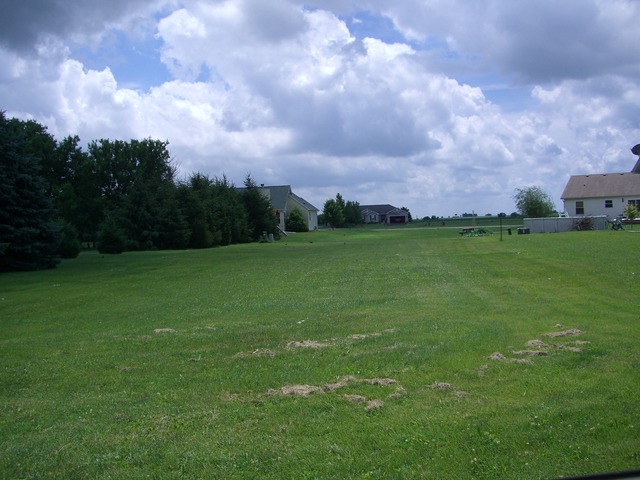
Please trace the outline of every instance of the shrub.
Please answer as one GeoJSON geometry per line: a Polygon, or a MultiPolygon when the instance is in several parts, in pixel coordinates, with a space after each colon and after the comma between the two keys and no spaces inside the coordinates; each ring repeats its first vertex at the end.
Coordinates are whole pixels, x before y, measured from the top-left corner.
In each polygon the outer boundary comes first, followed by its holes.
{"type": "Polygon", "coordinates": [[[574,229],[577,230],[593,230],[593,221],[591,217],[582,217],[574,222],[574,229]]]}
{"type": "Polygon", "coordinates": [[[627,218],[628,219],[632,221],[639,216],[640,216],[640,212],[638,210],[634,205],[630,204],[629,204],[625,209],[623,213],[627,218]]]}
{"type": "Polygon", "coordinates": [[[60,225],[63,237],[57,252],[63,259],[72,259],[78,256],[82,247],[77,230],[74,226],[67,222],[63,221],[60,225]]]}
{"type": "Polygon", "coordinates": [[[287,219],[286,226],[286,230],[294,232],[308,232],[308,227],[304,219],[302,213],[297,209],[293,209],[290,213],[287,219]]]}
{"type": "Polygon", "coordinates": [[[99,234],[98,246],[98,250],[100,253],[111,254],[120,254],[125,250],[126,242],[126,236],[124,232],[116,222],[112,218],[108,218],[104,223],[99,234]]]}

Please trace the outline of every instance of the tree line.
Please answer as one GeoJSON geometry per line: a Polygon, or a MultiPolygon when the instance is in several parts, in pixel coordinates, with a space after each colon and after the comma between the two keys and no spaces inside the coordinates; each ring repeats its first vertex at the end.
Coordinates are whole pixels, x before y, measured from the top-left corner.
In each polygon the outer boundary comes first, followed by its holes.
{"type": "Polygon", "coordinates": [[[152,139],[126,141],[103,139],[90,141],[86,152],[81,148],[79,136],[69,136],[58,142],[40,123],[9,118],[0,110],[0,271],[45,269],[55,267],[62,258],[74,258],[80,253],[82,243],[94,246],[103,254],[137,250],[203,248],[255,241],[265,233],[277,234],[277,221],[267,200],[249,174],[244,178],[244,188],[238,189],[225,176],[212,178],[201,173],[194,173],[184,180],[177,180],[177,169],[168,151],[168,142],[152,139]]]}
{"type": "MultiPolygon", "coordinates": [[[[319,219],[320,222],[334,228],[353,227],[364,223],[359,202],[349,200],[345,201],[341,194],[337,193],[335,198],[331,198],[325,201],[322,214],[319,219]]],[[[408,213],[408,222],[412,221],[411,213],[407,207],[401,207],[402,210],[408,213]]]]}
{"type": "Polygon", "coordinates": [[[319,221],[333,228],[341,228],[347,226],[354,226],[364,223],[361,215],[359,202],[353,201],[345,201],[340,193],[337,193],[335,199],[331,198],[325,201],[322,214],[319,221]]]}

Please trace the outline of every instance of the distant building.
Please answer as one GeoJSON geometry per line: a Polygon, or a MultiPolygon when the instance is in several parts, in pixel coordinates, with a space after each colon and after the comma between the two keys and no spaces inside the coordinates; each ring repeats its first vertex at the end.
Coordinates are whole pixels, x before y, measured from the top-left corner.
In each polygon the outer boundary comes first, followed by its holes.
{"type": "Polygon", "coordinates": [[[290,185],[276,186],[267,186],[261,185],[259,188],[260,192],[269,200],[279,223],[279,227],[282,231],[286,231],[286,220],[289,214],[295,209],[299,210],[306,222],[310,232],[318,229],[318,209],[302,198],[293,193],[290,185]]]}
{"type": "Polygon", "coordinates": [[[409,222],[409,213],[406,211],[388,204],[382,204],[380,205],[360,205],[360,210],[362,218],[365,223],[392,224],[405,224],[409,222]]]}

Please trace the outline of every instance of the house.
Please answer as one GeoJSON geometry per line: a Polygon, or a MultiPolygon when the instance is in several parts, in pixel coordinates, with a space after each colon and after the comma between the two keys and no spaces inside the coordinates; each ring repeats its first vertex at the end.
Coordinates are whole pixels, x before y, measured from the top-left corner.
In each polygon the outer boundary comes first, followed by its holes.
{"type": "Polygon", "coordinates": [[[281,231],[286,231],[286,220],[289,214],[295,209],[299,210],[307,224],[309,231],[317,230],[318,226],[318,209],[302,198],[292,192],[291,186],[287,185],[277,186],[267,186],[261,185],[259,188],[260,192],[269,200],[271,205],[278,220],[278,225],[281,231]]]}
{"type": "Polygon", "coordinates": [[[360,211],[364,223],[398,224],[405,224],[409,222],[409,215],[407,211],[401,209],[388,204],[383,204],[381,205],[360,205],[360,211]]]}
{"type": "Polygon", "coordinates": [[[561,196],[564,203],[564,210],[571,216],[597,216],[604,215],[611,219],[622,216],[625,208],[629,205],[633,205],[640,209],[640,143],[632,149],[633,153],[639,155],[638,160],[631,172],[623,173],[613,173],[582,175],[575,175],[571,176],[561,196]]]}

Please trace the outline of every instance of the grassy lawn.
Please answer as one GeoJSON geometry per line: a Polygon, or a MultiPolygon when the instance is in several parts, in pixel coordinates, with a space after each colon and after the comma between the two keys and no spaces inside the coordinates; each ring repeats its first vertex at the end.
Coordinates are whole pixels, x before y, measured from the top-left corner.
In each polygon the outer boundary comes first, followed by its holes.
{"type": "Polygon", "coordinates": [[[0,474],[1,478],[543,478],[640,468],[640,236],[624,232],[583,232],[467,238],[448,228],[335,230],[293,235],[272,244],[253,244],[198,251],[130,253],[112,257],[89,252],[50,271],[0,275],[0,474]]]}

